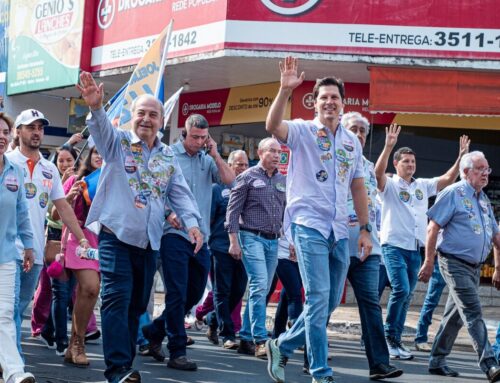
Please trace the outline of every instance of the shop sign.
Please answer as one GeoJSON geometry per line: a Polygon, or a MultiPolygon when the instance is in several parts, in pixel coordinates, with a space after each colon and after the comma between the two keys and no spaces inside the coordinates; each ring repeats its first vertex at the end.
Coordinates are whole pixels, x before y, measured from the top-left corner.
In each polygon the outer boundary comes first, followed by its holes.
{"type": "Polygon", "coordinates": [[[221,49],[224,43],[226,10],[227,0],[98,0],[96,15],[92,16],[96,19],[96,27],[91,52],[91,67],[92,71],[107,69],[136,64],[152,44],[163,28],[170,20],[174,20],[173,32],[169,49],[169,58],[177,57],[221,49]]]}
{"type": "Polygon", "coordinates": [[[22,1],[12,1],[10,9],[9,42],[8,60],[7,91],[9,95],[73,85],[78,81],[82,39],[84,8],[84,0],[26,0],[22,1]]]}
{"type": "Polygon", "coordinates": [[[370,0],[357,3],[353,6],[352,0],[252,0],[248,2],[230,1],[228,5],[228,16],[226,46],[230,48],[372,55],[467,59],[500,59],[500,3],[496,0],[483,0],[479,8],[475,2],[446,0],[437,2],[430,2],[426,0],[416,0],[411,2],[370,0]]]}
{"type": "MultiPolygon", "coordinates": [[[[194,93],[183,94],[180,98],[179,128],[183,127],[185,121],[190,114],[197,113],[204,115],[212,126],[259,122],[265,121],[271,105],[279,89],[279,83],[268,83],[234,88],[194,93]]],[[[285,114],[285,118],[289,118],[291,105],[289,102],[285,114]]]]}

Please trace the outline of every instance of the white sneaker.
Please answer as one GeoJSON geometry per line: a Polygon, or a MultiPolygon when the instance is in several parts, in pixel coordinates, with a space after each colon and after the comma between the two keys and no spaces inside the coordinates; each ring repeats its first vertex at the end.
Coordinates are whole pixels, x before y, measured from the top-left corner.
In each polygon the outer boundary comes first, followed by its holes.
{"type": "Polygon", "coordinates": [[[8,383],[34,383],[36,382],[35,377],[30,373],[25,373],[16,374],[12,377],[9,379],[8,383]]]}
{"type": "Polygon", "coordinates": [[[410,360],[414,357],[412,353],[399,341],[395,339],[390,337],[386,337],[386,340],[389,352],[390,358],[391,359],[410,360]]]}
{"type": "Polygon", "coordinates": [[[326,376],[328,377],[323,377],[317,378],[313,377],[312,379],[312,383],[335,383],[333,376],[326,376]]]}
{"type": "Polygon", "coordinates": [[[417,343],[416,342],[415,347],[417,351],[426,352],[431,352],[432,348],[427,342],[422,342],[424,343],[417,343]]]}

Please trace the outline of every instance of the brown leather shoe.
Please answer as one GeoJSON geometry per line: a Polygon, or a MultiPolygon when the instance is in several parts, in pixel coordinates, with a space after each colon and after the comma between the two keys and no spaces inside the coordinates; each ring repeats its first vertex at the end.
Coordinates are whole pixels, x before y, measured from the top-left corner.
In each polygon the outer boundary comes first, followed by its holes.
{"type": "Polygon", "coordinates": [[[241,340],[239,346],[237,350],[237,352],[241,354],[254,355],[255,353],[255,347],[253,342],[251,341],[241,340]]]}
{"type": "Polygon", "coordinates": [[[255,357],[258,357],[256,358],[267,360],[267,355],[265,346],[265,342],[261,342],[255,345],[255,357]]]}
{"type": "Polygon", "coordinates": [[[65,362],[66,362],[75,366],[84,368],[89,366],[89,362],[85,353],[85,344],[84,337],[79,336],[74,333],[71,338],[70,344],[66,353],[65,358],[65,362]]]}

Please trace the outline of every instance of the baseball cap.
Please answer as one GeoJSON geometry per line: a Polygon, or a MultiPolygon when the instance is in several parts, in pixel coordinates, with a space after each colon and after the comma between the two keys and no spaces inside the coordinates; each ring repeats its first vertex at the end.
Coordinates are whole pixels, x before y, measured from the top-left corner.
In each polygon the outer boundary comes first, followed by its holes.
{"type": "Polygon", "coordinates": [[[17,128],[21,125],[28,125],[37,120],[42,120],[43,125],[48,125],[50,124],[49,120],[44,117],[43,113],[37,110],[33,109],[29,109],[22,111],[17,117],[15,121],[15,128],[17,128]]]}

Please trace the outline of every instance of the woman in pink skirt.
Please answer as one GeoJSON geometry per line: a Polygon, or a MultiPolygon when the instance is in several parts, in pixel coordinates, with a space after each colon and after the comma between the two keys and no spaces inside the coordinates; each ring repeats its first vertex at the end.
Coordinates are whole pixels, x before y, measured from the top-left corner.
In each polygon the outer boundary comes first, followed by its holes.
{"type": "MultiPolygon", "coordinates": [[[[81,367],[88,366],[89,362],[85,353],[85,335],[88,323],[98,297],[100,287],[99,264],[97,260],[91,260],[80,257],[75,253],[79,244],[76,237],[70,233],[65,244],[65,267],[74,273],[78,284],[76,290],[76,299],[73,310],[71,338],[65,356],[65,362],[81,367]]],[[[90,206],[89,201],[84,196],[85,182],[84,178],[102,166],[102,159],[94,147],[89,152],[76,175],[69,178],[64,184],[67,200],[74,208],[75,214],[78,219],[91,248],[98,248],[98,242],[95,234],[84,228],[85,223],[90,206]]]]}

